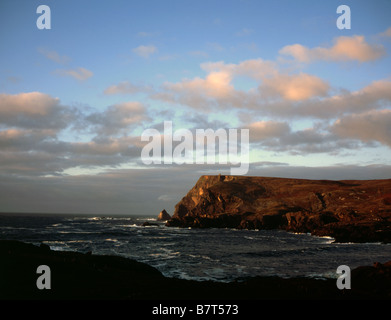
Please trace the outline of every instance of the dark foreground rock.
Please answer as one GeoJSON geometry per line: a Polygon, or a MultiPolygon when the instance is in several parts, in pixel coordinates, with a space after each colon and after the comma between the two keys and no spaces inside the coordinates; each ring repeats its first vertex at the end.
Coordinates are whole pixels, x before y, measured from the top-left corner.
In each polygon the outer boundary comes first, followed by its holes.
{"type": "Polygon", "coordinates": [[[161,226],[157,223],[152,223],[148,221],[145,222],[141,225],[145,227],[156,226],[161,226]]]}
{"type": "Polygon", "coordinates": [[[172,219],[167,222],[167,226],[192,227],[200,228],[213,227],[248,229],[282,229],[293,232],[310,233],[321,236],[331,236],[339,242],[391,242],[391,179],[377,180],[360,180],[338,181],[236,176],[202,176],[196,184],[176,206],[172,219]]]}
{"type": "Polygon", "coordinates": [[[362,267],[352,270],[352,290],[339,290],[336,285],[336,281],[332,279],[322,280],[303,278],[284,279],[276,277],[254,277],[242,282],[222,283],[207,281],[191,281],[164,277],[160,272],[151,266],[128,259],[116,256],[103,256],[73,252],[65,252],[53,251],[47,246],[37,246],[19,242],[2,240],[0,244],[0,299],[14,300],[19,299],[65,299],[70,300],[81,299],[85,300],[98,299],[163,300],[186,300],[190,299],[215,300],[233,299],[242,300],[265,299],[391,299],[391,262],[368,267],[362,267]],[[37,274],[37,268],[41,265],[46,265],[50,267],[51,277],[51,289],[38,289],[36,283],[41,274],[37,274]]]}

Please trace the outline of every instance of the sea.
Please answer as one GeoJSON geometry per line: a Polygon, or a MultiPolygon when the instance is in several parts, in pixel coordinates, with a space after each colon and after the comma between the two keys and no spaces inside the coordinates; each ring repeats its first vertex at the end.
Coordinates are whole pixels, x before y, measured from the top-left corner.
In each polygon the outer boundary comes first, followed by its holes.
{"type": "Polygon", "coordinates": [[[256,276],[304,277],[317,278],[338,278],[336,271],[339,265],[348,265],[351,269],[361,266],[373,265],[374,262],[385,262],[391,260],[391,244],[371,243],[334,243],[334,239],[329,237],[318,237],[307,234],[299,234],[278,230],[243,230],[219,228],[201,229],[166,227],[164,222],[157,221],[156,217],[140,216],[104,216],[60,214],[30,214],[0,213],[0,239],[17,240],[38,245],[42,243],[50,246],[51,250],[65,251],[90,252],[101,255],[115,255],[133,259],[151,265],[168,277],[197,280],[211,280],[224,282],[237,281],[256,276]],[[143,226],[144,222],[149,222],[149,226],[143,226]]]}

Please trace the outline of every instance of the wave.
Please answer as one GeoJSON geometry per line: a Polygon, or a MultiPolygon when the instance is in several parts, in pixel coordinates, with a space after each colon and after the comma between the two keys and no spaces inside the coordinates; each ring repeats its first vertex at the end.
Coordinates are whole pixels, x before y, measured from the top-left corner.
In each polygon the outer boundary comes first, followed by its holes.
{"type": "Polygon", "coordinates": [[[320,252],[333,250],[332,249],[332,248],[326,246],[324,247],[306,247],[287,249],[277,249],[257,251],[250,251],[239,253],[237,254],[245,256],[264,257],[275,257],[292,256],[315,255],[320,253],[320,252]]]}
{"type": "Polygon", "coordinates": [[[139,217],[141,218],[136,218],[137,221],[159,221],[155,218],[149,218],[145,217],[147,218],[143,218],[139,217]]]}
{"type": "Polygon", "coordinates": [[[19,219],[10,216],[0,224],[0,238],[18,240],[37,244],[46,243],[54,250],[68,250],[84,252],[91,251],[95,254],[114,254],[145,262],[155,267],[166,276],[196,280],[209,280],[222,281],[260,275],[283,275],[287,277],[297,276],[322,277],[334,275],[338,265],[346,264],[351,267],[371,264],[375,261],[384,261],[391,256],[391,244],[351,244],[333,243],[334,238],[312,236],[308,234],[296,234],[275,230],[201,229],[191,229],[175,227],[165,227],[163,222],[160,227],[143,227],[142,222],[158,220],[149,216],[115,217],[105,218],[96,215],[77,217],[48,217],[29,219],[19,219]]]}

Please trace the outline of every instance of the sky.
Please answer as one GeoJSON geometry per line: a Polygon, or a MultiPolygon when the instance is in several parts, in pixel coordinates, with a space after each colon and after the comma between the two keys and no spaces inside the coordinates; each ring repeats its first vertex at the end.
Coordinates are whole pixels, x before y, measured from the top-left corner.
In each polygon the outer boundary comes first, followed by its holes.
{"type": "Polygon", "coordinates": [[[391,179],[391,2],[387,0],[324,1],[198,0],[97,1],[51,0],[1,0],[0,8],[0,212],[119,214],[157,215],[164,208],[172,215],[174,207],[203,174],[229,174],[235,162],[209,164],[205,162],[146,163],[140,155],[152,141],[161,142],[162,153],[172,137],[163,129],[169,121],[174,133],[188,132],[194,139],[189,145],[196,151],[197,130],[235,130],[238,134],[238,151],[245,144],[240,138],[246,129],[249,134],[248,175],[314,179],[391,179]],[[143,142],[142,134],[152,130],[156,134],[143,142]],[[346,11],[336,12],[340,5],[349,6],[350,17],[346,11]],[[338,28],[337,19],[344,25],[350,20],[350,28],[338,28]],[[51,10],[37,10],[42,4],[51,10]]]}

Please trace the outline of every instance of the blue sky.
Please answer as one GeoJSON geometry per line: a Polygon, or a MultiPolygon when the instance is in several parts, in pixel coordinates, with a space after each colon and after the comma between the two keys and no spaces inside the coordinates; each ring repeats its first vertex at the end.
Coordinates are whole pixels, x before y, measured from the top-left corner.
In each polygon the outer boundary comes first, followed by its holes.
{"type": "Polygon", "coordinates": [[[133,213],[154,214],[164,207],[172,212],[175,204],[203,173],[227,172],[226,168],[191,165],[185,166],[145,166],[140,161],[142,131],[149,128],[162,130],[163,121],[172,121],[175,129],[246,128],[250,130],[250,175],[259,175],[330,179],[354,179],[391,178],[391,80],[390,76],[391,22],[391,1],[263,1],[257,0],[215,1],[41,1],[5,0],[0,3],[0,60],[0,188],[7,189],[0,198],[0,211],[133,213]],[[351,30],[341,30],[336,27],[337,7],[343,3],[351,8],[351,30]],[[51,10],[51,30],[39,30],[36,26],[38,5],[47,4],[51,10]]]}

